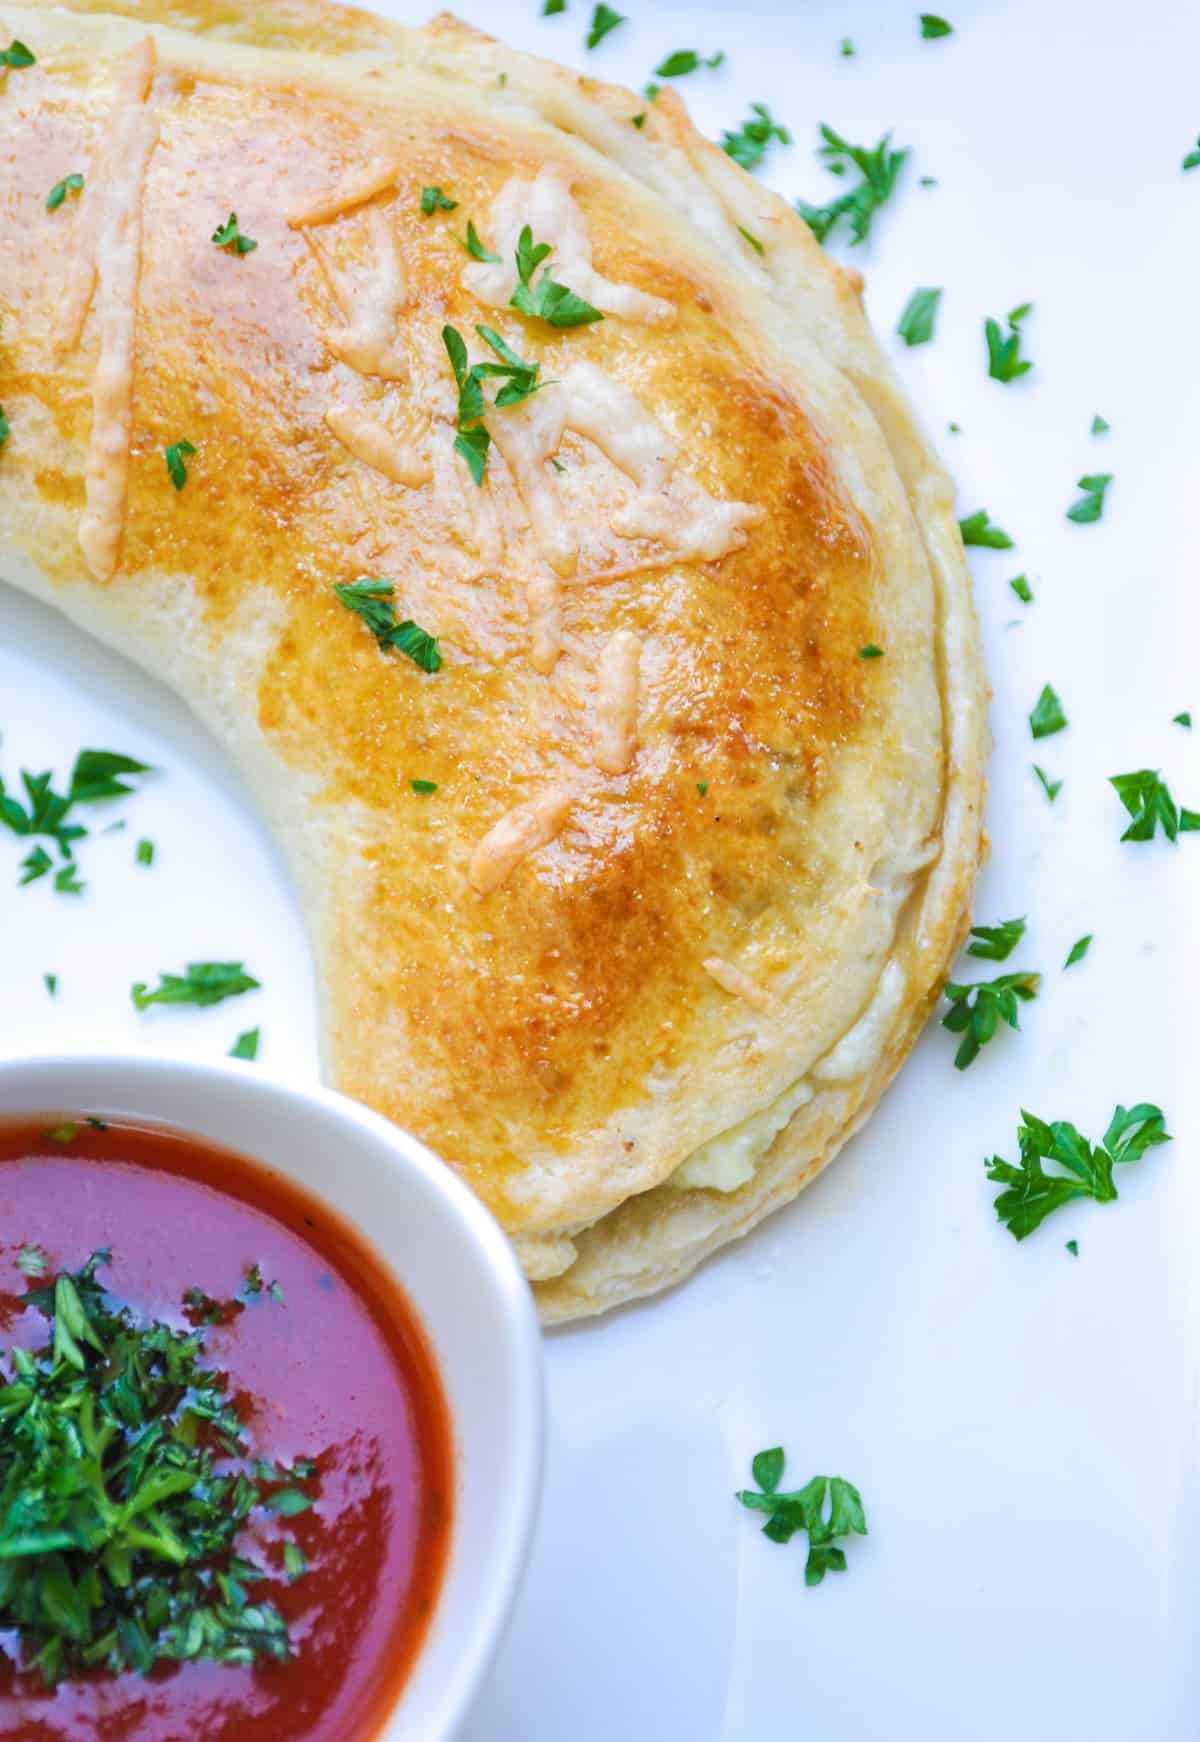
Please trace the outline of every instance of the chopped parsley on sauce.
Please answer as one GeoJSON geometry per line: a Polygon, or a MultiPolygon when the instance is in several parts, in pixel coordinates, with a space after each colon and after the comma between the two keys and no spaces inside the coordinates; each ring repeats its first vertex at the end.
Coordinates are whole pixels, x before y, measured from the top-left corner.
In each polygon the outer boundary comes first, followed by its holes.
{"type": "Polygon", "coordinates": [[[238,256],[243,256],[256,249],[258,245],[257,241],[241,233],[236,212],[231,211],[226,221],[215,229],[211,238],[212,243],[219,248],[233,253],[238,256]]]}
{"type": "Polygon", "coordinates": [[[925,40],[934,40],[946,37],[953,34],[953,26],[944,18],[933,14],[923,13],[919,15],[921,37],[925,40]]]}
{"type": "Polygon", "coordinates": [[[156,1664],[195,1660],[242,1666],[290,1656],[287,1622],[271,1601],[254,1599],[252,1587],[272,1575],[238,1552],[247,1520],[261,1508],[285,1517],[311,1506],[314,1496],[301,1486],[317,1473],[309,1458],[282,1470],[254,1458],[249,1428],[221,1373],[204,1365],[204,1329],[179,1330],[114,1303],[96,1273],[112,1261],[109,1250],[97,1250],[80,1270],[46,1279],[45,1255],[25,1245],[17,1264],[31,1282],[21,1301],[47,1320],[46,1341],[37,1348],[11,1348],[11,1378],[0,1391],[0,1493],[0,1629],[14,1632],[23,1651],[49,1687],[97,1668],[146,1675],[156,1664]]]}

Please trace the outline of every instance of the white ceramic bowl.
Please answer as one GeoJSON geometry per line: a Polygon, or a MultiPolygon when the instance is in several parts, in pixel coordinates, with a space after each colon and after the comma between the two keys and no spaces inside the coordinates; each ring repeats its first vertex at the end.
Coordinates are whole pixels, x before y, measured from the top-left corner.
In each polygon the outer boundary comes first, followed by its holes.
{"type": "Polygon", "coordinates": [[[453,1541],[438,1607],[422,1649],[395,1706],[373,1742],[445,1742],[455,1732],[500,1637],[524,1567],[540,1490],[543,1431],[541,1341],[530,1293],[504,1235],[469,1190],[418,1141],[366,1109],[328,1089],[270,1078],[249,1062],[212,1064],[161,1056],[85,1054],[0,1061],[0,1115],[89,1113],[171,1126],[271,1165],[337,1209],[373,1248],[404,1289],[425,1329],[442,1378],[453,1424],[456,1483],[453,1541]]]}

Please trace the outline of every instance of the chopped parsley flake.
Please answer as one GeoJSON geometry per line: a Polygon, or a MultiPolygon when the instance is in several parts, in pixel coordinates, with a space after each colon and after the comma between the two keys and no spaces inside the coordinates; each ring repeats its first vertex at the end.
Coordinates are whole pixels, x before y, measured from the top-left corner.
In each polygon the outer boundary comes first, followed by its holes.
{"type": "Polygon", "coordinates": [[[245,973],[242,962],[198,962],[187,964],[184,975],[160,974],[158,987],[152,990],[143,982],[135,983],[131,990],[132,1001],[140,1012],[156,1004],[189,1004],[206,1007],[259,988],[260,982],[245,973]]]}
{"type": "Polygon", "coordinates": [[[155,856],[155,847],[153,841],[145,838],[139,840],[136,847],[135,858],[137,865],[144,867],[149,867],[153,865],[155,856]]]}
{"type": "Polygon", "coordinates": [[[84,175],[75,171],[56,184],[47,197],[46,206],[47,211],[54,211],[64,204],[68,193],[80,193],[84,186],[84,175]]]}
{"type": "Polygon", "coordinates": [[[478,236],[472,220],[468,220],[466,239],[461,243],[466,252],[474,259],[483,263],[499,263],[501,256],[485,249],[478,236]]]}
{"type": "Polygon", "coordinates": [[[1068,723],[1059,698],[1051,685],[1045,684],[1029,717],[1030,730],[1035,740],[1056,734],[1066,728],[1068,723]]]}
{"type": "Polygon", "coordinates": [[[432,216],[438,210],[449,212],[457,209],[459,203],[447,196],[439,186],[428,186],[423,189],[420,202],[422,212],[427,216],[432,216]]]}
{"type": "Polygon", "coordinates": [[[642,112],[631,117],[632,124],[636,129],[641,130],[644,128],[647,117],[646,112],[642,112]]]}
{"type": "Polygon", "coordinates": [[[1010,589],[1025,604],[1033,603],[1033,595],[1027,577],[1022,574],[1012,578],[1009,582],[1010,589]]]}
{"type": "Polygon", "coordinates": [[[197,450],[190,440],[185,438],[167,447],[164,451],[166,468],[171,481],[177,491],[182,491],[188,476],[184,458],[194,456],[197,450]]]}
{"type": "Polygon", "coordinates": [[[229,1057],[241,1060],[253,1061],[257,1059],[259,1049],[260,1029],[257,1027],[240,1034],[229,1052],[229,1057]]]}
{"type": "Polygon", "coordinates": [[[852,39],[843,37],[840,41],[839,46],[839,53],[844,58],[853,58],[856,52],[855,45],[852,39]]]}
{"type": "Polygon", "coordinates": [[[1079,1256],[1079,1248],[1077,1240],[1072,1239],[1065,1242],[1065,1249],[1074,1256],[1079,1256]]]}
{"type": "Polygon", "coordinates": [[[212,243],[219,248],[231,251],[238,256],[243,256],[256,249],[258,245],[256,241],[240,232],[236,212],[231,212],[224,224],[218,226],[211,236],[212,243]]]}
{"type": "Polygon", "coordinates": [[[1097,414],[1093,417],[1089,432],[1093,435],[1099,435],[1107,433],[1110,429],[1110,425],[1101,415],[1097,414]]]}
{"type": "Polygon", "coordinates": [[[588,51],[596,48],[603,39],[626,21],[625,17],[609,7],[602,1],[595,6],[585,42],[588,51]]]}
{"type": "Polygon", "coordinates": [[[410,782],[411,789],[416,795],[427,796],[438,792],[438,783],[427,779],[413,778],[410,782]]]}
{"type": "Polygon", "coordinates": [[[1064,963],[1064,970],[1082,960],[1087,954],[1093,939],[1094,934],[1086,934],[1078,939],[1072,946],[1064,963]]]}
{"type": "Polygon", "coordinates": [[[914,291],[903,311],[897,326],[897,333],[910,348],[914,346],[930,342],[934,336],[936,318],[942,292],[941,288],[921,288],[914,291]]]}
{"type": "Polygon", "coordinates": [[[1185,172],[1200,166],[1200,137],[1197,137],[1196,147],[1188,152],[1183,159],[1181,167],[1185,172]]]}
{"type": "Polygon", "coordinates": [[[548,17],[566,12],[566,0],[544,0],[542,11],[542,17],[548,17]]]}
{"type": "Polygon", "coordinates": [[[1049,802],[1053,803],[1061,789],[1063,784],[1062,780],[1051,780],[1039,765],[1033,765],[1033,771],[1037,777],[1044,791],[1049,802]]]}
{"type": "Polygon", "coordinates": [[[678,78],[692,74],[701,68],[717,68],[725,61],[724,51],[719,51],[711,56],[703,57],[694,50],[682,50],[671,53],[654,69],[656,78],[678,78]]]}
{"type": "Polygon", "coordinates": [[[1066,512],[1066,518],[1078,524],[1088,524],[1099,520],[1102,516],[1106,492],[1113,479],[1113,474],[1095,474],[1081,476],[1077,482],[1080,489],[1085,492],[1066,512]]]}
{"type": "Polygon", "coordinates": [[[1200,831],[1200,814],[1176,805],[1169,790],[1156,771],[1145,769],[1111,777],[1110,780],[1132,821],[1121,837],[1121,841],[1144,842],[1153,839],[1159,827],[1171,842],[1175,842],[1179,833],[1200,831]]]}
{"type": "Polygon", "coordinates": [[[78,878],[76,867],[71,862],[60,868],[55,874],[54,881],[55,892],[60,894],[77,895],[82,893],[87,885],[78,878]]]}
{"type": "Polygon", "coordinates": [[[923,13],[919,15],[922,40],[933,40],[943,38],[953,34],[953,27],[943,18],[937,15],[923,13]]]}
{"type": "Polygon", "coordinates": [[[394,583],[382,578],[360,577],[352,583],[334,584],[333,590],[342,604],[362,618],[375,637],[381,649],[392,647],[405,654],[427,673],[437,673],[442,663],[438,641],[410,619],[397,623],[394,602],[394,583]]]}
{"type": "Polygon", "coordinates": [[[1037,996],[1041,980],[1040,973],[1017,971],[991,981],[966,984],[947,983],[943,990],[952,1007],[942,1019],[942,1026],[951,1032],[961,1034],[962,1038],[954,1059],[955,1068],[961,1071],[968,1067],[994,1035],[1001,1019],[1014,1030],[1019,1030],[1018,1001],[1030,1001],[1037,996]]]}
{"type": "Polygon", "coordinates": [[[722,137],[722,150],[747,171],[755,169],[765,155],[769,145],[774,139],[784,146],[791,145],[792,137],[789,130],[775,122],[767,106],[761,103],[752,103],[750,117],[735,131],[724,130],[722,137]]]}
{"type": "Polygon", "coordinates": [[[782,1492],[778,1488],[785,1469],[785,1454],[780,1446],[760,1451],[752,1461],[752,1475],[757,1489],[738,1491],[735,1497],[745,1508],[768,1515],[762,1531],[771,1541],[784,1546],[796,1534],[805,1533],[809,1541],[804,1583],[811,1588],[820,1584],[828,1571],[846,1571],[846,1556],[838,1541],[854,1533],[865,1536],[868,1532],[862,1500],[857,1488],[841,1477],[814,1476],[800,1491],[782,1492]]]}
{"type": "Polygon", "coordinates": [[[47,992],[49,996],[54,997],[57,995],[58,982],[58,976],[53,973],[44,973],[43,980],[47,992]]]}
{"type": "Polygon", "coordinates": [[[1011,549],[1014,542],[1008,533],[1001,528],[991,523],[988,512],[981,509],[959,521],[960,532],[965,546],[979,546],[994,549],[1011,549]]]}
{"type": "Polygon", "coordinates": [[[1192,729],[1192,716],[1190,711],[1185,711],[1173,716],[1172,722],[1177,724],[1187,729],[1192,729]]]}
{"type": "Polygon", "coordinates": [[[11,426],[4,413],[2,405],[0,408],[0,448],[2,448],[11,434],[11,426]]]}
{"type": "Polygon", "coordinates": [[[551,244],[534,244],[530,226],[526,225],[521,232],[516,253],[519,282],[510,299],[510,305],[530,317],[543,319],[554,328],[572,328],[604,319],[603,314],[565,286],[554,281],[548,267],[535,287],[532,282],[533,272],[551,252],[551,244]]]}
{"type": "Polygon", "coordinates": [[[1007,959],[1025,934],[1027,921],[1023,916],[999,922],[996,926],[972,926],[970,936],[974,941],[968,947],[968,954],[979,959],[1002,961],[1007,959]]]}
{"type": "MultiPolygon", "coordinates": [[[[23,769],[20,774],[25,804],[8,792],[0,778],[0,822],[18,837],[45,837],[53,841],[64,864],[54,883],[60,893],[77,894],[83,888],[70,873],[75,842],[89,834],[87,829],[73,819],[75,805],[128,795],[134,791],[126,777],[148,772],[148,765],[118,753],[86,749],[78,754],[65,795],[54,791],[50,772],[34,775],[23,769]]],[[[21,863],[22,886],[47,874],[53,866],[49,853],[38,843],[21,863]]]]}
{"type": "Polygon", "coordinates": [[[864,646],[859,649],[859,657],[866,660],[871,660],[883,657],[884,653],[883,648],[873,643],[864,646]]]}
{"type": "Polygon", "coordinates": [[[850,232],[851,246],[867,239],[875,214],[892,194],[900,171],[909,154],[908,149],[892,150],[890,133],[885,134],[873,150],[850,144],[825,123],[820,125],[824,143],[817,151],[833,174],[844,175],[849,165],[857,168],[862,178],[858,185],[824,206],[814,206],[802,201],[795,202],[798,211],[820,242],[825,242],[840,220],[845,219],[850,232]]]}
{"type": "Polygon", "coordinates": [[[24,43],[14,38],[7,49],[0,50],[0,68],[16,70],[27,68],[36,64],[36,57],[24,43]]]}
{"type": "Polygon", "coordinates": [[[708,783],[705,781],[697,782],[697,789],[698,793],[702,798],[706,796],[708,789],[708,783]]]}
{"type": "Polygon", "coordinates": [[[1021,1159],[1019,1167],[994,1156],[986,1165],[988,1179],[1007,1188],[994,1200],[997,1216],[1019,1242],[1030,1234],[1052,1213],[1080,1197],[1108,1203],[1118,1198],[1113,1172],[1114,1165],[1138,1161],[1149,1148],[1171,1141],[1160,1108],[1145,1102],[1127,1109],[1118,1103],[1100,1146],[1093,1147],[1072,1124],[1062,1121],[1047,1123],[1024,1111],[1017,1135],[1021,1159]],[[1058,1171],[1047,1173],[1042,1164],[1048,1160],[1058,1171]]]}
{"type": "Polygon", "coordinates": [[[988,373],[990,377],[1003,383],[1008,383],[1026,374],[1033,366],[1031,360],[1020,358],[1021,325],[1032,309],[1032,304],[1027,303],[1012,310],[1006,318],[1009,326],[1008,336],[1003,335],[999,323],[991,318],[986,319],[984,328],[988,354],[988,373]]]}

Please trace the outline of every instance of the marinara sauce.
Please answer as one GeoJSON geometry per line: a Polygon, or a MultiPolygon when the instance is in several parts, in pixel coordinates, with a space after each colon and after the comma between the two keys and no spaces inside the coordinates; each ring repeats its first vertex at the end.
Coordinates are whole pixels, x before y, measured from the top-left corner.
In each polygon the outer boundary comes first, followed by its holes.
{"type": "Polygon", "coordinates": [[[112,1248],[112,1263],[97,1274],[105,1290],[140,1316],[191,1329],[184,1293],[196,1287],[217,1301],[234,1301],[255,1264],[265,1287],[205,1335],[203,1365],[223,1372],[257,1454],[285,1465],[308,1455],[318,1462],[317,1503],[301,1515],[249,1525],[254,1558],[272,1569],[271,1580],[253,1586],[253,1601],[272,1598],[288,1622],[293,1654],[288,1662],[157,1664],[147,1677],[96,1671],[48,1690],[37,1673],[19,1668],[16,1635],[0,1630],[0,1734],[10,1742],[367,1742],[385,1718],[426,1633],[445,1566],[451,1525],[451,1438],[444,1396],[426,1341],[408,1303],[355,1232],[316,1200],[267,1168],[174,1132],[115,1123],[100,1131],[84,1124],[66,1146],[47,1142],[45,1124],[0,1122],[0,1349],[44,1346],[48,1320],[20,1303],[29,1283],[14,1263],[22,1244],[40,1245],[53,1271],[78,1269],[96,1248],[112,1248]],[[281,1568],[284,1537],[301,1545],[309,1571],[290,1584],[281,1568]]]}

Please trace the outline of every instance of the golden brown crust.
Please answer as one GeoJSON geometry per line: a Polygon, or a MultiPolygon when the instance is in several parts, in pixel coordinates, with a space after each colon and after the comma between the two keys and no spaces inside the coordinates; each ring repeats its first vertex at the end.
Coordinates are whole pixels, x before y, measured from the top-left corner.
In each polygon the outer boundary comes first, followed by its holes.
{"type": "Polygon", "coordinates": [[[53,290],[78,214],[45,214],[45,189],[97,151],[131,25],[77,0],[72,18],[19,8],[40,64],[0,94],[0,155],[11,189],[0,208],[0,396],[15,426],[0,472],[4,571],[166,674],[243,760],[293,856],[321,959],[329,1058],[337,1083],[424,1136],[527,1241],[548,1317],[572,1316],[663,1285],[799,1188],[873,1105],[928,1009],[963,921],[978,850],[985,733],[977,636],[949,489],[866,327],[853,285],[788,209],[697,136],[672,93],[634,130],[630,95],[511,53],[444,17],[420,34],[322,4],[132,3],[103,10],[200,34],[157,33],[163,70],[152,94],[159,136],[146,179],[128,496],[117,573],[98,598],[75,544],[96,340],[93,323],[64,360],[48,347],[53,290]],[[678,453],[667,472],[710,501],[757,510],[715,561],[683,557],[655,536],[613,538],[630,478],[568,424],[551,483],[581,551],[556,581],[505,453],[492,449],[488,488],[477,493],[451,448],[455,396],[439,331],[446,320],[467,335],[484,320],[561,384],[581,362],[640,401],[678,453]],[[671,304],[675,319],[652,328],[616,316],[568,334],[476,302],[455,237],[471,216],[482,231],[505,185],[550,167],[572,191],[605,278],[671,304]],[[683,1191],[662,1182],[692,1151],[814,1069],[869,1005],[889,962],[904,976],[903,1008],[853,1082],[820,1088],[739,1192],[683,1191]],[[394,236],[407,289],[394,379],[362,373],[330,337],[349,323],[340,285],[371,284],[381,212],[394,236]],[[331,588],[362,573],[393,577],[402,611],[440,636],[444,665],[432,675],[379,648],[331,588]],[[638,640],[636,747],[627,773],[596,765],[598,670],[615,635],[638,640]],[[543,842],[480,894],[472,854],[513,808],[561,786],[572,796],[543,842]],[[329,429],[330,406],[349,408],[430,457],[428,483],[400,483],[356,459],[329,429]],[[395,182],[308,234],[287,220],[375,156],[398,165],[395,182]],[[561,611],[563,652],[531,646],[530,597],[561,611]],[[199,448],[184,493],[169,490],[161,454],[184,435],[199,448]],[[230,208],[259,247],[240,259],[208,242],[230,208]],[[420,189],[437,183],[460,201],[450,219],[421,213],[420,189]],[[764,241],[762,260],[737,236],[740,222],[764,241]],[[173,612],[199,645],[171,643],[173,612]],[[413,777],[439,782],[433,800],[412,794],[413,777]]]}

